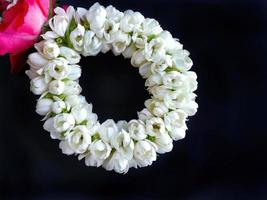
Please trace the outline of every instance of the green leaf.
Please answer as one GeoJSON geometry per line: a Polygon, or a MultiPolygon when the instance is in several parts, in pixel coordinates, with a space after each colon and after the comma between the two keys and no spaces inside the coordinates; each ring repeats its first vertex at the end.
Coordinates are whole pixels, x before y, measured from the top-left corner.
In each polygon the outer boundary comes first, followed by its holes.
{"type": "Polygon", "coordinates": [[[53,112],[51,112],[50,117],[55,117],[57,114],[53,112]]]}
{"type": "Polygon", "coordinates": [[[85,120],[83,121],[78,125],[87,125],[88,121],[87,120],[85,120]]]}
{"type": "Polygon", "coordinates": [[[76,22],[74,18],[72,18],[72,19],[69,26],[69,32],[71,33],[77,26],[76,22]]]}
{"type": "Polygon", "coordinates": [[[66,96],[63,94],[59,95],[56,96],[59,98],[63,101],[65,100],[66,96]]]}
{"type": "Polygon", "coordinates": [[[53,99],[53,97],[54,95],[50,93],[48,93],[43,97],[49,99],[53,99]]]}
{"type": "Polygon", "coordinates": [[[65,107],[62,111],[62,113],[69,113],[69,110],[66,108],[65,107]]]}
{"type": "Polygon", "coordinates": [[[92,136],[92,141],[100,140],[101,139],[99,133],[96,134],[92,136]]]}
{"type": "Polygon", "coordinates": [[[62,78],[62,82],[64,82],[64,83],[69,81],[69,79],[68,78],[64,78],[63,80],[62,78]]]}
{"type": "Polygon", "coordinates": [[[156,38],[156,35],[153,34],[153,35],[148,36],[148,42],[149,42],[156,38]]]}
{"type": "Polygon", "coordinates": [[[60,139],[63,140],[65,139],[68,132],[67,131],[63,131],[65,132],[60,133],[60,139]]]}
{"type": "Polygon", "coordinates": [[[168,73],[172,71],[175,71],[180,72],[177,68],[173,67],[169,67],[165,69],[165,72],[168,73]]]}
{"type": "Polygon", "coordinates": [[[86,20],[84,20],[80,23],[83,25],[85,29],[86,30],[90,30],[90,25],[88,21],[86,20]]]}
{"type": "Polygon", "coordinates": [[[70,40],[70,35],[73,30],[77,27],[77,25],[74,18],[72,18],[72,19],[67,30],[66,29],[65,36],[66,42],[68,47],[73,48],[72,42],[70,40]]]}
{"type": "Polygon", "coordinates": [[[155,142],[156,138],[155,136],[148,136],[148,138],[146,138],[152,142],[155,142]]]}

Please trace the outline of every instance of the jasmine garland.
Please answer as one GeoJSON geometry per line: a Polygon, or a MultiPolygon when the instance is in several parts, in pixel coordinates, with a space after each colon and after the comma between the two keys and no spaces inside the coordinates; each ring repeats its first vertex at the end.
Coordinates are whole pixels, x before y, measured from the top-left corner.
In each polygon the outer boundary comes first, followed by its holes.
{"type": "Polygon", "coordinates": [[[144,17],[141,13],[129,10],[122,13],[112,6],[104,7],[97,2],[89,9],[68,7],[66,11],[59,7],[55,8],[55,16],[49,20],[49,30],[42,35],[43,40],[35,45],[37,52],[30,54],[28,60],[30,68],[26,73],[31,80],[31,91],[37,95],[41,95],[37,103],[36,112],[44,117],[44,129],[50,133],[51,138],[60,140],[59,146],[65,155],[77,155],[79,160],[84,159],[87,166],[103,167],[107,170],[113,170],[119,173],[126,173],[132,167],[145,167],[150,165],[157,159],[157,153],[161,154],[172,151],[173,145],[173,140],[179,140],[184,138],[187,129],[186,122],[189,116],[195,115],[198,106],[195,100],[196,96],[194,92],[197,88],[197,75],[190,70],[193,64],[189,56],[189,52],[183,49],[182,45],[168,31],[164,31],[156,20],[144,17]],[[131,64],[138,69],[142,77],[146,80],[145,84],[152,97],[145,102],[145,108],[138,113],[138,119],[134,119],[128,122],[124,121],[114,122],[111,118],[101,124],[92,110],[92,105],[88,103],[81,94],[82,89],[79,84],[79,79],[81,75],[81,68],[78,64],[82,56],[95,56],[100,52],[105,53],[111,50],[115,56],[122,55],[126,58],[131,59],[131,64]]]}

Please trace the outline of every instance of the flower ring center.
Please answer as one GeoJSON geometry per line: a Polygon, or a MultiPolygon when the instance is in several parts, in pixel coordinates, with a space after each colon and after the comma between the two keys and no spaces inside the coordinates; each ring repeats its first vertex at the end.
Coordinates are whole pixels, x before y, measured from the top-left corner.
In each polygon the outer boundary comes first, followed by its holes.
{"type": "Polygon", "coordinates": [[[148,99],[149,95],[144,86],[144,81],[136,69],[132,67],[129,61],[121,56],[115,57],[111,52],[106,54],[100,54],[94,57],[81,58],[80,64],[82,67],[83,74],[80,79],[80,82],[83,88],[82,94],[94,105],[94,109],[98,116],[101,122],[109,118],[113,118],[115,120],[119,120],[124,119],[129,120],[137,117],[136,114],[136,110],[142,110],[145,100],[148,99]]]}

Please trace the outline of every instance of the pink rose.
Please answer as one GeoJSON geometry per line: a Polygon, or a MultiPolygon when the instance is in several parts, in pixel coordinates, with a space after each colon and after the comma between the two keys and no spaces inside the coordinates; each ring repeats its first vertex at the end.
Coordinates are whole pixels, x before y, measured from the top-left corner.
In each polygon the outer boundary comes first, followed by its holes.
{"type": "Polygon", "coordinates": [[[5,8],[7,7],[9,3],[5,0],[0,0],[0,12],[2,12],[7,9],[5,8]]]}
{"type": "MultiPolygon", "coordinates": [[[[22,56],[21,54],[23,53],[33,46],[41,32],[43,24],[48,20],[50,4],[50,0],[19,0],[14,6],[9,9],[4,11],[0,25],[0,55],[3,55],[9,53],[12,55],[11,60],[13,65],[19,64],[16,57],[20,60],[22,56]]],[[[18,66],[12,66],[12,71],[18,71],[18,66]]],[[[4,0],[0,0],[0,5],[6,6],[5,2],[4,0]]]]}

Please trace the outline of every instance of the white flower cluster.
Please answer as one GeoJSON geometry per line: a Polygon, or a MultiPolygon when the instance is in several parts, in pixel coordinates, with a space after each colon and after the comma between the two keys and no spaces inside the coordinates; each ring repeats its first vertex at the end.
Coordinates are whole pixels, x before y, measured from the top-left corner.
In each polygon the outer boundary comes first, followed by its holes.
{"type": "Polygon", "coordinates": [[[45,39],[35,45],[37,52],[30,54],[28,61],[31,69],[26,72],[31,80],[31,91],[37,95],[41,95],[37,103],[36,112],[45,117],[44,129],[50,132],[51,138],[60,140],[60,147],[63,153],[69,155],[76,154],[79,159],[85,159],[86,166],[102,166],[107,170],[114,170],[119,173],[126,173],[130,167],[143,167],[151,165],[157,158],[157,153],[161,154],[172,151],[174,140],[184,139],[187,128],[186,123],[187,117],[195,114],[198,106],[195,101],[196,96],[193,92],[197,89],[197,75],[190,70],[192,63],[188,53],[178,41],[168,31],[164,31],[156,20],[148,18],[144,18],[142,14],[129,10],[123,13],[111,6],[106,8],[97,3],[88,10],[81,8],[75,9],[70,6],[66,11],[59,7],[55,9],[55,16],[49,20],[49,30],[41,36],[45,39]],[[142,77],[146,79],[145,83],[151,96],[145,103],[146,108],[139,112],[137,120],[113,122],[110,118],[101,124],[98,122],[97,115],[92,112],[92,105],[87,103],[84,97],[80,95],[81,88],[78,82],[82,70],[78,64],[82,56],[94,56],[101,52],[105,53],[110,50],[116,55],[122,55],[126,58],[130,58],[133,66],[138,68],[142,77]]]}

